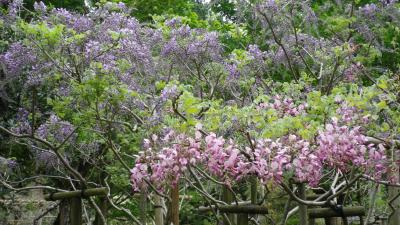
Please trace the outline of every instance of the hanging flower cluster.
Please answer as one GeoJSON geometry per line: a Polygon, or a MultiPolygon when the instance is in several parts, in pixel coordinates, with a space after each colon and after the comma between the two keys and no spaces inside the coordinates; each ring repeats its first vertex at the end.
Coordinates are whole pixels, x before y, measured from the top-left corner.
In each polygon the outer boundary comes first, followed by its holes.
{"type": "Polygon", "coordinates": [[[339,169],[344,172],[349,171],[351,165],[370,171],[374,171],[374,176],[379,178],[385,171],[386,158],[383,146],[379,145],[377,148],[372,145],[367,145],[367,139],[362,133],[361,135],[360,127],[350,128],[346,126],[339,126],[337,119],[333,119],[332,123],[326,125],[325,130],[319,132],[319,136],[317,137],[318,147],[317,157],[330,167],[339,169]]]}
{"type": "Polygon", "coordinates": [[[161,140],[155,135],[153,135],[152,140],[145,139],[144,143],[145,150],[139,157],[135,166],[131,171],[131,180],[134,190],[137,191],[147,186],[143,179],[148,179],[151,183],[155,184],[156,188],[162,190],[164,184],[176,185],[183,173],[186,171],[189,164],[193,165],[202,160],[202,155],[200,152],[200,140],[189,137],[182,134],[176,135],[174,131],[169,131],[161,140]],[[169,146],[161,147],[161,151],[157,152],[153,150],[153,146],[161,146],[166,143],[173,143],[169,146]]]}
{"type": "MultiPolygon", "coordinates": [[[[150,141],[146,140],[146,149],[139,157],[135,166],[131,171],[131,182],[135,191],[145,186],[144,177],[161,189],[165,185],[175,185],[184,174],[190,165],[203,167],[204,171],[222,180],[229,186],[231,181],[236,181],[248,176],[257,176],[262,183],[271,181],[279,183],[283,181],[285,174],[292,174],[295,179],[301,182],[306,182],[312,186],[318,186],[324,168],[334,169],[338,171],[348,172],[356,166],[362,173],[367,173],[376,178],[380,178],[386,171],[386,158],[382,146],[377,147],[367,144],[367,139],[360,131],[359,127],[352,128],[345,126],[339,126],[335,118],[320,131],[314,143],[302,139],[295,135],[288,135],[275,140],[263,139],[252,141],[251,146],[243,147],[231,140],[227,140],[212,133],[204,137],[197,132],[195,139],[184,135],[169,134],[161,141],[169,147],[162,147],[160,152],[156,152],[150,145],[150,141]]],[[[153,138],[153,143],[157,142],[157,138],[153,138]]]]}
{"type": "Polygon", "coordinates": [[[307,108],[307,104],[306,103],[302,103],[298,105],[296,105],[292,98],[286,98],[288,97],[282,98],[283,97],[277,95],[273,97],[272,102],[262,103],[259,104],[258,108],[259,110],[266,109],[270,108],[275,109],[280,117],[287,116],[296,116],[305,113],[305,109],[307,108]]]}

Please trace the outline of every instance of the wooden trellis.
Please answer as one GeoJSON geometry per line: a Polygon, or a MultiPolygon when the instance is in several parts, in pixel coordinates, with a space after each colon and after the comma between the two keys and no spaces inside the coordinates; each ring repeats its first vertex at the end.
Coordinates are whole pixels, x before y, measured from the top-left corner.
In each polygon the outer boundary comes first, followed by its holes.
{"type": "MultiPolygon", "coordinates": [[[[238,218],[237,225],[247,225],[248,223],[248,216],[252,214],[259,214],[263,215],[268,213],[268,210],[266,206],[250,204],[246,204],[248,205],[222,205],[218,206],[218,208],[219,212],[229,214],[237,214],[241,215],[238,218]]],[[[212,209],[216,209],[216,206],[212,206],[210,207],[200,207],[199,210],[201,212],[208,212],[212,210],[212,209]]]]}
{"type": "Polygon", "coordinates": [[[314,225],[315,223],[315,219],[320,218],[329,219],[327,218],[338,217],[342,217],[343,219],[343,223],[344,225],[348,224],[347,217],[359,217],[360,219],[360,224],[363,224],[363,216],[365,216],[365,211],[364,207],[360,206],[356,206],[352,207],[344,207],[339,210],[337,210],[330,208],[316,208],[308,209],[308,214],[310,221],[310,225],[314,225]]]}
{"type": "MultiPolygon", "coordinates": [[[[342,205],[338,205],[337,207],[333,208],[310,208],[305,205],[299,204],[300,222],[301,225],[314,225],[316,219],[324,219],[326,225],[331,225],[332,223],[331,219],[336,218],[341,218],[343,225],[348,225],[348,217],[359,217],[360,224],[364,224],[363,222],[363,218],[365,215],[365,211],[364,207],[360,206],[343,207],[342,205]]],[[[315,192],[317,193],[305,196],[305,184],[298,184],[299,191],[299,195],[302,199],[313,200],[318,198],[321,193],[315,192]]],[[[338,196],[338,203],[343,204],[344,193],[338,196]]]]}
{"type": "MultiPolygon", "coordinates": [[[[74,191],[53,193],[45,196],[45,200],[49,201],[64,200],[70,200],[70,212],[69,217],[72,225],[82,225],[82,198],[86,198],[92,196],[106,196],[108,192],[107,188],[95,188],[91,189],[80,190],[74,191]]],[[[61,203],[60,208],[60,219],[61,225],[63,225],[64,219],[68,215],[65,215],[65,211],[61,209],[65,208],[65,204],[61,203]]]]}
{"type": "MultiPolygon", "coordinates": [[[[251,200],[250,204],[235,204],[237,205],[232,204],[232,193],[225,187],[223,190],[223,200],[231,205],[218,205],[218,207],[214,205],[210,207],[200,207],[199,210],[201,212],[206,212],[211,211],[217,209],[222,213],[228,214],[228,217],[232,225],[249,225],[249,215],[263,215],[268,214],[268,210],[266,206],[256,204],[257,200],[257,180],[255,177],[251,177],[251,200]],[[233,214],[237,214],[237,220],[235,224],[233,214]]],[[[224,220],[225,225],[230,224],[224,220]]]]}

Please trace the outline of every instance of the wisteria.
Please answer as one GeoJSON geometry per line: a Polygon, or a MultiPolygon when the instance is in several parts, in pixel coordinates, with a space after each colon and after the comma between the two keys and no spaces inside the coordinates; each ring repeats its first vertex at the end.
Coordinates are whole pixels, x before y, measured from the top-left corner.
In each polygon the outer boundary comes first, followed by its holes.
{"type": "Polygon", "coordinates": [[[46,13],[47,11],[47,6],[41,1],[39,2],[35,2],[34,5],[33,4],[35,10],[41,13],[46,13]]]}
{"type": "MultiPolygon", "coordinates": [[[[368,163],[368,166],[376,169],[375,174],[379,178],[383,171],[385,160],[385,156],[382,151],[383,149],[381,145],[377,150],[370,145],[367,145],[367,140],[365,136],[361,134],[359,126],[351,129],[345,126],[338,126],[336,118],[335,117],[331,123],[326,125],[325,131],[319,133],[317,140],[319,147],[317,154],[323,160],[330,166],[334,168],[337,168],[344,172],[348,171],[348,165],[354,165],[360,168],[367,164],[368,159],[370,158],[365,156],[369,153],[372,163],[368,163]]],[[[364,168],[364,170],[370,170],[370,168],[364,168]]]]}
{"type": "MultiPolygon", "coordinates": [[[[239,224],[239,220],[261,224],[304,224],[307,208],[330,210],[333,214],[352,207],[362,210],[366,224],[381,214],[391,219],[400,212],[398,200],[400,144],[398,132],[400,126],[399,79],[400,3],[396,1],[300,1],[278,0],[248,1],[135,1],[86,1],[80,5],[74,1],[43,1],[0,0],[0,155],[0,190],[6,190],[4,198],[38,188],[45,195],[56,192],[81,191],[83,197],[87,189],[100,188],[108,193],[82,199],[84,213],[83,223],[110,224],[179,224],[179,219],[185,224],[239,224]],[[228,208],[238,210],[255,208],[270,215],[250,213],[232,217],[223,211],[228,208]]],[[[64,209],[74,211],[70,201],[62,201],[60,207],[48,211],[61,225],[64,209]]]]}
{"type": "MultiPolygon", "coordinates": [[[[194,138],[189,138],[179,134],[175,139],[170,140],[171,132],[162,141],[169,147],[161,147],[160,153],[154,153],[155,149],[150,146],[150,140],[145,140],[146,149],[139,158],[135,166],[131,171],[131,182],[135,191],[147,186],[143,179],[151,177],[150,181],[155,183],[158,188],[165,187],[166,184],[174,186],[180,177],[184,176],[188,166],[199,166],[205,169],[211,174],[225,181],[230,186],[232,181],[255,175],[264,183],[271,181],[279,183],[283,181],[283,176],[294,169],[295,179],[301,182],[307,182],[312,186],[317,187],[324,168],[329,168],[346,173],[355,165],[361,172],[365,172],[378,179],[384,174],[387,162],[384,152],[384,148],[380,145],[377,147],[367,143],[366,137],[360,133],[359,127],[350,128],[345,126],[339,126],[336,118],[332,118],[332,122],[326,125],[325,129],[319,131],[315,143],[303,140],[295,135],[291,135],[274,140],[266,139],[257,140],[253,147],[248,146],[243,149],[232,140],[227,140],[212,133],[200,139],[201,135],[194,138]]],[[[157,143],[157,138],[153,138],[153,143],[157,143]]]]}
{"type": "Polygon", "coordinates": [[[282,99],[281,96],[274,96],[273,98],[273,102],[269,103],[261,102],[257,107],[258,110],[265,110],[272,109],[276,110],[277,114],[281,117],[289,115],[292,116],[296,116],[305,113],[306,111],[307,104],[302,103],[297,106],[295,104],[291,98],[286,98],[282,99]]]}
{"type": "MultiPolygon", "coordinates": [[[[162,142],[175,141],[176,143],[171,146],[162,147],[161,152],[155,152],[151,146],[150,140],[146,139],[145,144],[146,149],[142,154],[137,161],[138,162],[131,171],[131,182],[135,191],[147,186],[144,180],[150,178],[150,181],[155,183],[157,188],[162,189],[164,188],[162,184],[176,185],[184,172],[185,172],[190,164],[194,164],[201,159],[200,146],[198,140],[186,137],[183,135],[175,135],[173,131],[169,131],[162,139],[162,142]],[[148,173],[152,170],[152,174],[148,173]]],[[[158,137],[154,135],[152,141],[154,144],[158,144],[158,137]]]]}
{"type": "Polygon", "coordinates": [[[1,61],[4,66],[6,70],[5,72],[7,76],[11,77],[15,77],[21,75],[23,69],[27,69],[27,66],[35,60],[33,53],[26,47],[21,43],[17,42],[18,43],[14,43],[10,46],[8,51],[0,56],[1,61]]]}
{"type": "Polygon", "coordinates": [[[375,11],[379,10],[378,9],[377,6],[373,3],[369,4],[367,4],[359,9],[365,16],[369,16],[370,17],[374,15],[375,11]]]}
{"type": "Polygon", "coordinates": [[[61,143],[68,139],[68,141],[73,142],[74,140],[74,127],[69,123],[65,121],[61,121],[56,115],[51,115],[48,121],[45,123],[39,126],[37,130],[37,135],[41,138],[46,139],[50,139],[54,138],[55,142],[61,143]]]}

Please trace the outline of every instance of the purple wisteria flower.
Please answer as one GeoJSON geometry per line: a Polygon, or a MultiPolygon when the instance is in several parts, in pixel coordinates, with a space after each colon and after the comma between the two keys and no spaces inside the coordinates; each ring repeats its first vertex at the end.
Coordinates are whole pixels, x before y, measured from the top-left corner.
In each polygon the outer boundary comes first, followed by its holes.
{"type": "Polygon", "coordinates": [[[53,140],[59,143],[63,143],[68,137],[68,143],[72,143],[75,142],[76,138],[76,134],[73,133],[75,128],[73,125],[66,121],[62,121],[59,117],[53,114],[52,114],[46,122],[46,123],[40,125],[36,131],[36,135],[41,138],[44,139],[50,140],[55,139],[53,140]]]}
{"type": "Polygon", "coordinates": [[[351,64],[348,68],[344,70],[344,77],[346,81],[352,82],[356,80],[362,69],[362,65],[359,63],[355,64],[351,64]]]}
{"type": "Polygon", "coordinates": [[[31,125],[28,119],[29,117],[29,113],[26,109],[22,108],[19,108],[17,113],[16,116],[16,122],[15,126],[11,129],[14,133],[21,134],[30,134],[32,129],[31,130],[31,125]]]}
{"type": "Polygon", "coordinates": [[[276,11],[278,10],[278,6],[276,2],[276,0],[266,0],[263,6],[263,8],[265,8],[272,11],[276,11]]]}
{"type": "Polygon", "coordinates": [[[26,109],[22,108],[19,108],[16,116],[17,121],[24,121],[28,119],[29,113],[26,109]]]}
{"type": "Polygon", "coordinates": [[[82,33],[80,32],[85,32],[93,28],[93,21],[89,18],[86,16],[84,16],[72,13],[65,9],[59,8],[57,8],[52,10],[52,14],[54,15],[56,20],[59,20],[69,28],[71,28],[77,32],[82,33]]]}
{"type": "Polygon", "coordinates": [[[176,39],[177,38],[173,38],[167,42],[164,46],[161,53],[163,56],[167,56],[171,54],[176,53],[179,51],[179,47],[177,42],[176,39]]]}
{"type": "Polygon", "coordinates": [[[20,75],[25,68],[35,61],[35,55],[26,47],[20,42],[16,42],[12,44],[11,44],[9,48],[4,54],[0,55],[0,64],[4,64],[6,71],[5,71],[7,76],[10,77],[15,77],[20,75]]]}
{"type": "Polygon", "coordinates": [[[377,11],[378,11],[378,6],[377,8],[376,4],[372,3],[371,4],[367,4],[364,6],[359,8],[360,12],[364,15],[368,17],[370,17],[374,16],[377,11]]]}
{"type": "Polygon", "coordinates": [[[8,160],[7,165],[8,165],[8,169],[9,168],[12,170],[17,168],[18,166],[18,164],[16,160],[8,160]]]}
{"type": "Polygon", "coordinates": [[[238,69],[237,65],[234,63],[227,63],[226,62],[225,67],[229,74],[227,78],[227,80],[229,80],[233,81],[239,78],[240,76],[240,71],[238,69]]]}
{"type": "Polygon", "coordinates": [[[381,3],[385,6],[393,5],[394,4],[398,2],[398,0],[380,0],[381,3]]]}
{"type": "Polygon", "coordinates": [[[263,62],[264,60],[265,55],[266,57],[266,53],[261,51],[257,45],[249,45],[248,50],[248,52],[250,56],[250,58],[258,62],[263,62]]]}
{"type": "Polygon", "coordinates": [[[10,0],[0,0],[0,4],[6,5],[10,3],[12,1],[10,0]]]}
{"type": "Polygon", "coordinates": [[[42,13],[46,13],[47,9],[47,6],[41,1],[40,2],[36,2],[34,3],[34,7],[35,11],[42,13]]]}
{"type": "Polygon", "coordinates": [[[161,101],[165,102],[166,101],[169,99],[171,99],[177,96],[178,94],[178,89],[176,85],[171,85],[173,86],[168,86],[163,89],[160,96],[161,101]]]}
{"type": "Polygon", "coordinates": [[[23,4],[23,0],[12,0],[10,4],[8,10],[8,16],[13,20],[17,18],[17,15],[21,8],[22,8],[23,4]]]}
{"type": "Polygon", "coordinates": [[[177,17],[179,18],[173,18],[169,20],[165,21],[165,25],[171,27],[175,27],[181,24],[181,18],[177,17]]]}
{"type": "Polygon", "coordinates": [[[48,151],[42,151],[38,150],[35,155],[35,157],[36,165],[39,167],[43,167],[47,170],[50,170],[59,165],[59,161],[55,153],[48,151]]]}

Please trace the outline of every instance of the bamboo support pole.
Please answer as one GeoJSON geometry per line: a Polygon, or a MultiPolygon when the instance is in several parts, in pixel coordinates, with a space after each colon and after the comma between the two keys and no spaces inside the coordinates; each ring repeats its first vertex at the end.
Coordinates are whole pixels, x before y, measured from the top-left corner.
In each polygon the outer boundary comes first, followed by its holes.
{"type": "MultiPolygon", "coordinates": [[[[256,214],[268,214],[268,210],[266,206],[258,205],[254,205],[251,204],[247,205],[222,205],[218,206],[219,211],[222,213],[235,213],[256,214]]],[[[208,212],[212,210],[212,208],[216,208],[213,205],[211,209],[211,207],[199,207],[199,211],[202,212],[208,212]]]]}
{"type": "Polygon", "coordinates": [[[63,192],[59,192],[47,195],[45,195],[45,200],[50,201],[60,200],[65,199],[77,198],[95,196],[106,196],[107,194],[107,188],[92,188],[94,189],[89,189],[74,191],[63,192]]]}

